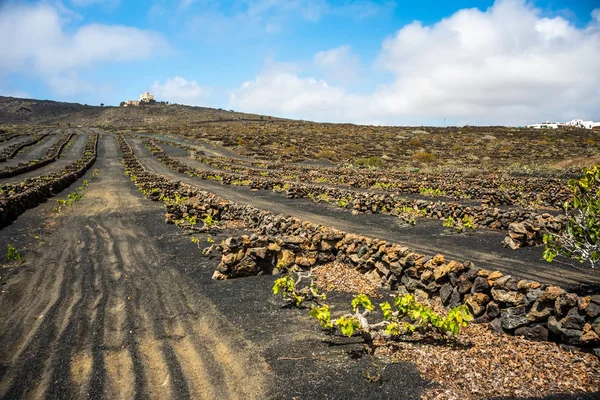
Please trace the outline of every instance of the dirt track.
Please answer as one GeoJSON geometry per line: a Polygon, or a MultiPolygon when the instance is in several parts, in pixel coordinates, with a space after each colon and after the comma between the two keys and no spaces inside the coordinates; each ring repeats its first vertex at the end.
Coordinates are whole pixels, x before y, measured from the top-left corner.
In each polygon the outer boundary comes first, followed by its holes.
{"type": "Polygon", "coordinates": [[[110,398],[141,398],[150,394],[156,398],[261,398],[266,365],[260,356],[231,345],[238,339],[232,329],[211,303],[183,275],[165,267],[173,263],[161,249],[160,236],[152,235],[144,214],[163,208],[159,204],[148,202],[136,194],[128,180],[123,174],[115,138],[103,136],[104,153],[99,180],[89,188],[84,201],[57,222],[56,231],[37,252],[37,256],[11,282],[7,294],[0,299],[0,335],[2,339],[0,357],[3,363],[0,391],[1,398],[43,397],[58,398],[105,397],[110,398]]]}
{"type": "MultiPolygon", "coordinates": [[[[199,250],[179,228],[164,223],[162,205],[143,198],[124,174],[115,137],[105,134],[100,137],[97,167],[101,174],[91,182],[83,199],[54,219],[47,217],[54,200],[26,212],[16,222],[0,231],[0,243],[5,249],[7,243],[30,244],[23,250],[24,264],[1,272],[4,276],[0,304],[0,398],[78,398],[269,399],[346,398],[396,398],[399,392],[406,398],[417,398],[429,384],[421,379],[414,365],[401,362],[385,368],[383,384],[368,384],[363,375],[373,365],[370,356],[352,360],[346,352],[359,350],[360,345],[355,339],[324,342],[323,331],[308,318],[306,310],[287,310],[271,295],[272,277],[267,276],[221,282],[210,280],[218,260],[202,257],[199,250]]],[[[215,241],[240,232],[226,232],[213,234],[215,241]]],[[[348,296],[332,295],[332,303],[349,301],[348,296]]],[[[64,197],[77,183],[58,197],[64,197]]]]}

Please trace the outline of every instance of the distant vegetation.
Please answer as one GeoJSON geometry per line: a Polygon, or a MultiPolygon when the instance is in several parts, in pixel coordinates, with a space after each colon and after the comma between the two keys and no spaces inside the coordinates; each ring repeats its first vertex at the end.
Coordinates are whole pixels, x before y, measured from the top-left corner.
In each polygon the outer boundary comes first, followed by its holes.
{"type": "Polygon", "coordinates": [[[193,138],[209,139],[223,144],[239,154],[253,157],[259,160],[293,162],[312,159],[325,160],[341,165],[376,168],[396,168],[426,172],[455,171],[462,174],[467,171],[508,173],[513,176],[573,176],[582,168],[600,160],[600,140],[598,131],[573,128],[563,128],[552,131],[510,127],[425,127],[421,128],[319,123],[284,119],[209,108],[158,104],[146,107],[104,107],[67,103],[0,97],[0,126],[24,123],[53,127],[96,126],[115,131],[120,130],[176,134],[193,138]],[[577,155],[577,158],[565,158],[565,154],[577,155]]]}

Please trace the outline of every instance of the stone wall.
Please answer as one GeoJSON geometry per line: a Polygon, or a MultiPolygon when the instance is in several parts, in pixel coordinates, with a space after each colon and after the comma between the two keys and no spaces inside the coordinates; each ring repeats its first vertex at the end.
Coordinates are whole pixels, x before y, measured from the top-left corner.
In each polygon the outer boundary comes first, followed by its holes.
{"type": "Polygon", "coordinates": [[[215,220],[242,220],[247,227],[255,231],[253,235],[228,238],[222,245],[222,258],[213,279],[224,279],[283,272],[292,265],[305,269],[337,259],[385,286],[395,290],[411,292],[423,297],[438,297],[447,308],[465,302],[479,323],[487,322],[496,330],[523,336],[533,340],[550,340],[600,352],[600,295],[584,296],[568,293],[559,287],[528,280],[520,280],[500,272],[481,269],[469,262],[448,261],[441,255],[429,257],[397,244],[348,233],[288,216],[278,215],[226,200],[218,196],[166,178],[145,170],[134,155],[127,143],[120,139],[125,165],[129,174],[135,174],[135,182],[139,189],[153,199],[186,196],[185,200],[167,205],[167,221],[173,221],[196,215],[203,219],[210,214],[215,220]]]}
{"type": "Polygon", "coordinates": [[[52,145],[47,151],[45,156],[41,159],[28,161],[29,162],[22,162],[15,166],[5,168],[0,171],[0,178],[5,178],[15,176],[38,169],[55,161],[59,156],[65,146],[74,135],[75,134],[67,134],[62,137],[60,141],[52,145]]]}
{"type": "Polygon", "coordinates": [[[60,171],[25,181],[26,185],[5,185],[6,191],[15,190],[15,194],[0,200],[0,227],[5,226],[14,220],[26,210],[34,207],[43,202],[56,193],[58,193],[66,188],[82,176],[94,163],[96,159],[96,155],[98,135],[94,134],[89,138],[85,148],[85,155],[60,171]]]}
{"type": "Polygon", "coordinates": [[[423,216],[435,219],[445,219],[449,217],[460,219],[468,215],[480,227],[492,229],[508,230],[513,223],[513,233],[509,232],[504,244],[514,249],[522,247],[542,244],[543,232],[558,233],[564,228],[565,216],[537,212],[520,208],[505,210],[483,204],[479,206],[471,206],[459,203],[416,199],[410,200],[397,194],[377,193],[330,187],[320,185],[290,182],[273,178],[257,177],[231,173],[210,171],[192,168],[180,161],[165,154],[161,148],[152,142],[145,142],[160,161],[174,170],[207,180],[216,180],[223,184],[244,185],[256,189],[267,190],[271,189],[284,191],[288,198],[326,198],[329,203],[345,208],[351,208],[353,213],[386,213],[397,214],[403,209],[420,210],[423,216]],[[519,228],[529,230],[523,235],[519,232],[519,228]]]}
{"type": "Polygon", "coordinates": [[[26,147],[31,146],[39,142],[48,136],[48,133],[43,135],[37,136],[32,139],[22,142],[16,143],[4,149],[0,152],[0,162],[3,162],[14,157],[21,150],[26,147]]]}
{"type": "MultiPolygon", "coordinates": [[[[210,166],[226,171],[249,175],[258,176],[267,169],[270,176],[277,178],[294,175],[299,182],[310,183],[317,181],[338,185],[342,184],[354,188],[377,188],[382,191],[401,193],[419,194],[422,188],[434,188],[444,192],[448,197],[478,199],[489,205],[518,205],[529,202],[545,206],[561,209],[565,201],[571,197],[571,193],[567,186],[567,180],[558,178],[522,177],[509,176],[502,174],[486,174],[470,177],[455,173],[421,173],[353,168],[328,168],[296,165],[277,162],[267,163],[248,160],[238,160],[229,158],[197,156],[196,159],[210,166]]],[[[154,138],[154,142],[159,142],[197,153],[197,149],[191,146],[154,138]]]]}

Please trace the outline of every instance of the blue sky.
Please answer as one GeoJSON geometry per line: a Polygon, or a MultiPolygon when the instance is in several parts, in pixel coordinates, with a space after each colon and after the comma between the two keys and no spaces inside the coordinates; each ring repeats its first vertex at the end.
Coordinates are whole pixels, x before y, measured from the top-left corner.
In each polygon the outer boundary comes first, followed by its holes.
{"type": "Polygon", "coordinates": [[[580,118],[600,120],[600,2],[596,0],[567,1],[563,0],[431,1],[238,0],[228,1],[197,0],[70,0],[60,1],[2,2],[0,8],[0,37],[7,38],[0,43],[0,94],[96,104],[117,105],[121,100],[137,98],[145,89],[153,92],[159,100],[314,120],[382,124],[440,125],[445,116],[449,124],[521,124],[549,119],[563,120],[580,118]]]}

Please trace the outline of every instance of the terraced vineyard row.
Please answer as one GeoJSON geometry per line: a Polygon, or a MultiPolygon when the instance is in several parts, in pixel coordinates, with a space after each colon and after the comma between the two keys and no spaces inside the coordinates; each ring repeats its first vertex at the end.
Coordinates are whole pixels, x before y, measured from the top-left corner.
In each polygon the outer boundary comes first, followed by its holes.
{"type": "Polygon", "coordinates": [[[0,143],[2,143],[11,140],[20,136],[22,135],[18,133],[6,133],[1,135],[0,136],[0,143]]]}
{"type": "MultiPolygon", "coordinates": [[[[553,340],[584,347],[596,345],[596,336],[580,329],[576,332],[567,328],[571,304],[586,304],[582,319],[591,323],[598,315],[600,309],[597,305],[556,287],[529,280],[519,280],[508,275],[479,268],[469,262],[446,261],[442,255],[430,257],[417,253],[406,247],[384,241],[352,234],[288,216],[279,215],[250,206],[236,203],[214,194],[157,174],[145,168],[123,136],[119,136],[118,140],[122,151],[125,170],[140,191],[153,200],[165,202],[167,220],[189,230],[205,231],[208,226],[216,222],[238,221],[253,232],[251,236],[231,237],[218,246],[222,252],[221,264],[212,278],[217,280],[267,274],[278,274],[293,266],[305,270],[337,260],[352,267],[387,287],[397,290],[440,298],[444,305],[451,307],[465,302],[478,322],[496,324],[500,330],[510,333],[535,337],[539,340],[553,340]],[[550,302],[562,305],[555,309],[545,305],[550,302]],[[203,222],[203,226],[199,230],[195,225],[203,222]]],[[[174,162],[173,168],[181,168],[180,172],[190,172],[174,162]]],[[[161,154],[166,163],[168,158],[161,154]]]]}
{"type": "MultiPolygon", "coordinates": [[[[434,193],[440,196],[458,199],[471,199],[480,200],[490,205],[507,205],[547,207],[560,208],[569,195],[565,179],[551,178],[512,177],[492,174],[471,178],[459,174],[441,173],[415,173],[411,172],[377,171],[354,168],[329,168],[309,167],[279,164],[269,165],[263,162],[251,162],[261,167],[255,168],[244,166],[247,162],[221,157],[211,157],[195,156],[197,160],[213,167],[227,171],[240,173],[252,176],[264,176],[265,174],[288,181],[292,180],[309,183],[323,183],[335,185],[342,185],[354,188],[374,189],[399,193],[421,194],[427,197],[434,193]]],[[[187,150],[194,151],[194,147],[175,144],[187,150]]],[[[166,144],[174,144],[168,142],[162,141],[166,144]]]]}
{"type": "Polygon", "coordinates": [[[5,168],[0,171],[0,178],[16,176],[20,174],[38,169],[55,161],[58,159],[62,151],[75,134],[72,133],[68,134],[63,134],[57,143],[53,144],[46,152],[44,156],[40,159],[36,159],[20,163],[15,166],[5,168]]]}
{"type": "Polygon", "coordinates": [[[190,167],[186,163],[167,155],[161,147],[150,141],[145,141],[145,145],[164,163],[176,171],[207,180],[219,181],[224,184],[248,186],[254,189],[272,190],[284,193],[289,198],[309,198],[350,210],[354,213],[383,213],[402,216],[418,216],[439,219],[447,219],[462,220],[467,218],[479,226],[494,229],[508,230],[513,223],[521,224],[526,231],[513,236],[510,240],[517,241],[517,246],[525,246],[542,243],[543,232],[558,232],[563,228],[564,217],[522,209],[503,210],[485,205],[472,206],[459,203],[416,199],[412,200],[396,194],[378,193],[337,188],[319,185],[293,182],[267,176],[251,176],[241,173],[217,173],[213,171],[190,167]]]}
{"type": "Polygon", "coordinates": [[[558,168],[555,164],[569,157],[586,157],[597,156],[599,140],[592,131],[573,129],[563,129],[551,132],[525,128],[468,126],[443,128],[429,127],[424,128],[359,126],[348,124],[331,124],[302,121],[266,121],[260,122],[241,122],[204,124],[200,127],[184,127],[163,129],[156,127],[153,131],[160,133],[168,132],[192,139],[206,139],[215,141],[242,154],[270,162],[290,163],[309,159],[330,160],[335,163],[349,162],[354,164],[373,157],[384,163],[387,169],[413,167],[440,168],[460,173],[470,168],[491,172],[505,171],[512,168],[516,174],[577,173],[577,169],[558,168]]]}
{"type": "Polygon", "coordinates": [[[35,136],[32,139],[17,143],[14,144],[4,149],[0,154],[0,162],[5,162],[5,161],[14,157],[22,150],[27,147],[32,146],[38,143],[50,135],[44,133],[43,135],[35,136]]]}
{"type": "MultiPolygon", "coordinates": [[[[512,205],[531,208],[547,207],[560,208],[569,197],[570,193],[566,187],[567,180],[559,178],[517,177],[501,174],[488,174],[472,177],[456,173],[418,173],[407,171],[383,170],[331,167],[314,167],[274,162],[244,160],[222,157],[195,155],[195,159],[205,164],[224,171],[240,173],[250,176],[268,176],[288,181],[340,185],[353,188],[373,189],[398,193],[417,194],[425,196],[437,196],[458,199],[469,199],[478,200],[490,205],[512,205]]],[[[197,149],[192,146],[170,141],[155,139],[156,142],[178,147],[197,154],[197,149]]]]}
{"type": "Polygon", "coordinates": [[[83,156],[59,171],[40,176],[33,178],[29,178],[17,184],[8,184],[0,186],[0,227],[4,226],[16,219],[18,216],[28,209],[33,208],[53,195],[61,191],[74,182],[86,172],[95,162],[97,153],[98,133],[90,135],[85,146],[85,151],[83,156]]]}

